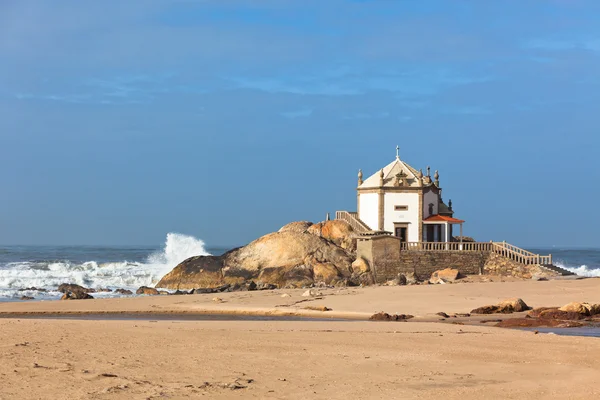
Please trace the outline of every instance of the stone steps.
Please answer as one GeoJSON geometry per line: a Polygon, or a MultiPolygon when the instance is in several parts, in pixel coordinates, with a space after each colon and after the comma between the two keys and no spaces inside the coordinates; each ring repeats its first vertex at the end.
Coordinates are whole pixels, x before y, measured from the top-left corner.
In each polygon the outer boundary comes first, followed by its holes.
{"type": "Polygon", "coordinates": [[[563,268],[550,264],[546,264],[542,265],[539,265],[543,268],[560,274],[563,276],[567,276],[576,275],[576,274],[563,268]]]}

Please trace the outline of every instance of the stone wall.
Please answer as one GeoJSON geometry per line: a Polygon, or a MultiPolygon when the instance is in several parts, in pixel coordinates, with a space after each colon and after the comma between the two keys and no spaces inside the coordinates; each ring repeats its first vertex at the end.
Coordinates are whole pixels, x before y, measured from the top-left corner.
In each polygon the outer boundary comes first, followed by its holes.
{"type": "Polygon", "coordinates": [[[543,269],[536,265],[524,265],[495,253],[491,253],[488,257],[483,270],[484,274],[491,275],[511,276],[521,278],[530,279],[533,275],[542,276],[561,276],[558,272],[551,271],[546,269],[543,269]]]}
{"type": "Polygon", "coordinates": [[[399,273],[405,274],[413,271],[417,277],[422,280],[428,280],[432,273],[438,270],[446,268],[453,268],[458,270],[464,275],[475,275],[483,273],[485,263],[488,257],[488,253],[470,252],[444,251],[429,252],[425,251],[405,251],[400,253],[398,259],[375,259],[373,266],[376,282],[383,283],[389,280],[396,278],[399,273]]]}
{"type": "Polygon", "coordinates": [[[447,268],[454,268],[458,270],[464,275],[473,275],[484,274],[510,276],[528,279],[535,275],[548,275],[553,273],[534,265],[526,266],[496,254],[488,252],[444,251],[400,251],[400,242],[397,237],[386,235],[381,235],[359,239],[357,245],[357,257],[362,257],[368,262],[377,283],[384,283],[389,280],[396,278],[398,274],[415,273],[419,279],[426,280],[430,278],[431,274],[437,270],[447,268]]]}

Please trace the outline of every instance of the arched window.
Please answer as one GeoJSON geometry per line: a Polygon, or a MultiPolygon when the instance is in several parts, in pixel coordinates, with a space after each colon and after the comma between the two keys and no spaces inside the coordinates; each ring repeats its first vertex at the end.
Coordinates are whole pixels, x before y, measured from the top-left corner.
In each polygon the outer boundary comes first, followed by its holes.
{"type": "Polygon", "coordinates": [[[433,215],[434,204],[432,203],[430,203],[429,206],[429,216],[433,215]]]}

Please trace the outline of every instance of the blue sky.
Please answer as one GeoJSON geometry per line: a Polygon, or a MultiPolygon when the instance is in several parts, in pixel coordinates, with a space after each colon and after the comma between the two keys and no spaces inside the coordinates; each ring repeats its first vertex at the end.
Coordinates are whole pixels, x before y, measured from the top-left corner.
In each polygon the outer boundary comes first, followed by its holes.
{"type": "Polygon", "coordinates": [[[401,144],[401,157],[417,168],[439,169],[446,199],[452,198],[457,217],[468,220],[464,232],[481,240],[504,240],[523,246],[597,246],[599,215],[593,205],[600,196],[597,151],[600,145],[600,2],[593,0],[502,1],[394,0],[351,1],[271,0],[156,0],[134,1],[0,0],[0,244],[160,244],[168,232],[190,233],[212,245],[241,245],[292,220],[322,220],[327,212],[355,209],[356,172],[360,167],[369,175],[394,159],[396,145],[401,144]]]}

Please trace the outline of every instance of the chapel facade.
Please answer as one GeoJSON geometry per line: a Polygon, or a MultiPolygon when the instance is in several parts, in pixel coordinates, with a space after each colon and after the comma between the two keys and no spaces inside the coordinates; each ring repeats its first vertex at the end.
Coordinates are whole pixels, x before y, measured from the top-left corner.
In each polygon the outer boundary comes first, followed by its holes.
{"type": "Polygon", "coordinates": [[[372,175],[365,179],[361,169],[358,174],[357,197],[357,212],[344,215],[338,214],[338,218],[357,221],[347,221],[364,233],[390,233],[400,239],[402,243],[417,242],[454,242],[454,225],[460,225],[460,237],[462,237],[462,225],[465,221],[455,218],[451,200],[447,203],[443,200],[439,172],[436,170],[432,178],[430,167],[426,168],[426,174],[421,170],[417,170],[401,159],[397,148],[396,157],[393,161],[372,175]]]}

